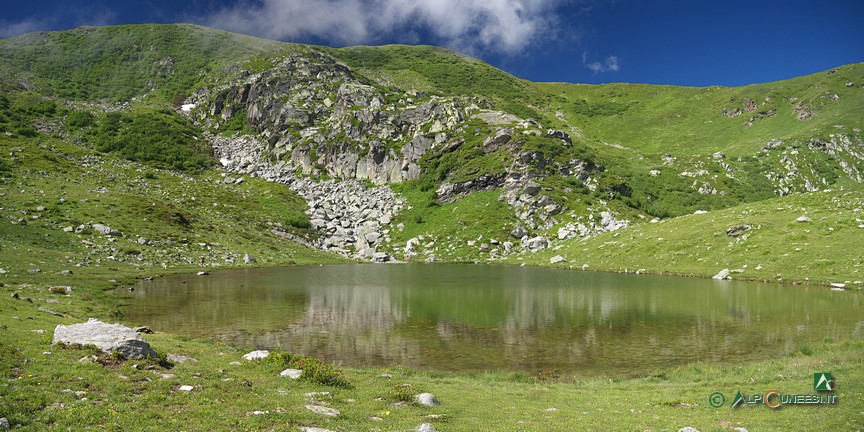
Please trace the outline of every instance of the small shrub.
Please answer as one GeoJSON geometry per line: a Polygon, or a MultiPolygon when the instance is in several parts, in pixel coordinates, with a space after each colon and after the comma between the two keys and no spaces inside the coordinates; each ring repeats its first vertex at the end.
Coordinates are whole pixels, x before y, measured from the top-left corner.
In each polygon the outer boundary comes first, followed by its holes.
{"type": "Polygon", "coordinates": [[[333,365],[324,362],[319,359],[299,354],[293,354],[282,351],[277,351],[270,354],[266,359],[280,370],[287,368],[299,369],[303,371],[302,379],[325,385],[336,387],[349,389],[353,387],[344,375],[342,371],[333,365]]]}
{"type": "Polygon", "coordinates": [[[285,224],[292,227],[300,229],[307,229],[311,228],[311,223],[309,219],[303,214],[295,213],[287,216],[285,220],[285,224]]]}
{"type": "Polygon", "coordinates": [[[406,383],[397,383],[388,389],[387,397],[391,400],[413,403],[416,395],[423,392],[414,387],[412,384],[406,383]]]}

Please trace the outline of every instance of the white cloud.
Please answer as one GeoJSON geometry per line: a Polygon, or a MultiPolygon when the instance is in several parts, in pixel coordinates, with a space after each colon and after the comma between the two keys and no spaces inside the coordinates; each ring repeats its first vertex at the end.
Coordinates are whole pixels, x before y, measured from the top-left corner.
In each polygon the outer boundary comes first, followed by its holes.
{"type": "Polygon", "coordinates": [[[588,62],[588,57],[587,53],[583,53],[582,60],[584,66],[595,73],[595,74],[603,72],[616,72],[620,70],[619,60],[618,57],[613,55],[607,56],[603,62],[597,61],[592,62],[588,62]]]}
{"type": "Polygon", "coordinates": [[[469,52],[488,51],[506,54],[515,54],[523,51],[537,40],[552,37],[556,32],[558,22],[556,9],[569,0],[259,0],[255,2],[246,2],[194,20],[203,24],[237,32],[281,40],[294,40],[311,37],[335,44],[367,44],[388,41],[413,42],[421,38],[469,52]]]}
{"type": "Polygon", "coordinates": [[[57,11],[56,15],[48,17],[32,18],[25,19],[17,22],[11,22],[0,19],[0,38],[6,38],[13,37],[32,32],[58,30],[58,25],[62,25],[72,27],[87,25],[96,26],[108,25],[116,23],[116,14],[110,10],[103,8],[87,8],[81,7],[71,11],[66,8],[57,11]]]}
{"type": "Polygon", "coordinates": [[[23,21],[12,23],[4,20],[0,20],[0,38],[7,38],[17,36],[23,34],[50,28],[50,21],[33,19],[29,19],[23,21]]]}

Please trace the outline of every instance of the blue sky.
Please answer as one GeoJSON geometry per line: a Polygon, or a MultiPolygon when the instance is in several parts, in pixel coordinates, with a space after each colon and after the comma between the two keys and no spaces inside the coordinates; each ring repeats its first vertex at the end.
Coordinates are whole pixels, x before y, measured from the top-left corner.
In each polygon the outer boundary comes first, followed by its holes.
{"type": "Polygon", "coordinates": [[[536,81],[560,81],[582,83],[622,82],[697,86],[718,85],[733,86],[772,81],[818,72],[845,64],[864,61],[864,0],[784,1],[727,0],[720,2],[699,1],[581,0],[89,0],[0,0],[0,38],[32,31],[67,29],[82,25],[190,22],[273,39],[335,46],[395,43],[443,45],[478,57],[517,76],[536,81]]]}

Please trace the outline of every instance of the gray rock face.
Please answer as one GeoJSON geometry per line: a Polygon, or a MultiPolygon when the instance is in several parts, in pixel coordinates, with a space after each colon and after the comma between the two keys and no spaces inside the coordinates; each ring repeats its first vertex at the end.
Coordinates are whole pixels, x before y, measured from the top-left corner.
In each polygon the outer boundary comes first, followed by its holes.
{"type": "Polygon", "coordinates": [[[108,324],[95,319],[91,319],[86,323],[75,324],[66,326],[58,325],[55,329],[53,343],[79,344],[84,345],[92,344],[107,352],[118,352],[127,358],[134,359],[142,359],[148,357],[157,357],[158,355],[140,335],[130,328],[117,324],[108,324]]]}

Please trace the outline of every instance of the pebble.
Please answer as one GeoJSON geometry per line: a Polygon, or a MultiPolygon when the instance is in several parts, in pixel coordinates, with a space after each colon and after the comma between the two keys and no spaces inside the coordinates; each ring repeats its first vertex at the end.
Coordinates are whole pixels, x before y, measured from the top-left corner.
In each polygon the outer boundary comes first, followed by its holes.
{"type": "Polygon", "coordinates": [[[179,387],[179,391],[190,392],[195,388],[193,386],[189,385],[183,385],[179,387]]]}

